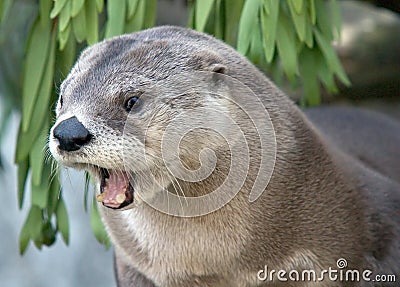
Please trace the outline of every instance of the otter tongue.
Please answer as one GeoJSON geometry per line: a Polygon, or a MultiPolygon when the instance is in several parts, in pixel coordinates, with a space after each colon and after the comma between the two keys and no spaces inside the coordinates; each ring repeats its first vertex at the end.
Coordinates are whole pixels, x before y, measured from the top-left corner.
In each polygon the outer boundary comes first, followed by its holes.
{"type": "Polygon", "coordinates": [[[103,202],[105,206],[112,207],[119,207],[125,199],[125,193],[129,187],[129,178],[127,173],[119,171],[113,171],[109,170],[109,177],[106,181],[103,192],[103,202]]]}

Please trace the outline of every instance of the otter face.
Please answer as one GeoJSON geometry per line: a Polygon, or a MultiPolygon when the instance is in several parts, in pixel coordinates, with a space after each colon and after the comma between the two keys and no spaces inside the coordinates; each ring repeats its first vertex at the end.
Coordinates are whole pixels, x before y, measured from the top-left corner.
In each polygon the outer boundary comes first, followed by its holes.
{"type": "Polygon", "coordinates": [[[242,57],[232,49],[206,35],[180,28],[162,27],[110,39],[97,44],[85,50],[61,86],[57,110],[57,119],[51,130],[49,141],[50,150],[57,161],[66,166],[87,170],[99,185],[98,201],[107,207],[115,209],[128,209],[144,202],[163,213],[179,216],[198,216],[210,213],[224,206],[246,185],[246,189],[252,189],[248,197],[253,201],[264,191],[272,174],[276,152],[275,133],[268,113],[262,101],[250,88],[253,82],[243,71],[242,57]]]}
{"type": "MultiPolygon", "coordinates": [[[[79,99],[79,94],[74,94],[69,88],[64,88],[59,100],[57,108],[57,120],[51,130],[49,143],[52,154],[63,165],[79,169],[86,169],[100,184],[101,195],[97,198],[106,206],[112,208],[122,208],[132,203],[134,199],[133,194],[134,189],[131,175],[124,170],[123,155],[121,151],[123,147],[123,124],[130,110],[140,105],[140,92],[131,92],[127,94],[118,94],[111,97],[106,97],[105,93],[97,93],[97,97],[87,98],[87,104],[79,99]]],[[[131,139],[140,149],[142,142],[137,138],[131,139]]],[[[141,124],[139,120],[137,124],[139,128],[141,124]]]]}
{"type": "MultiPolygon", "coordinates": [[[[49,141],[50,150],[56,160],[64,166],[87,170],[100,186],[100,193],[96,198],[107,207],[117,209],[132,207],[141,201],[134,191],[139,189],[153,193],[168,187],[171,183],[171,177],[165,176],[167,172],[160,156],[162,132],[169,121],[183,110],[188,109],[203,101],[196,95],[186,95],[185,101],[180,97],[174,97],[151,87],[175,73],[198,68],[202,56],[193,57],[183,46],[181,51],[182,55],[177,61],[175,47],[170,47],[164,40],[144,41],[135,40],[133,34],[108,40],[93,46],[84,51],[60,88],[60,95],[56,110],[57,119],[50,132],[49,141]],[[145,176],[150,172],[161,179],[150,180],[145,176]],[[125,161],[129,157],[129,164],[125,161]]],[[[212,61],[211,69],[220,72],[225,68],[209,57],[212,61]]]]}

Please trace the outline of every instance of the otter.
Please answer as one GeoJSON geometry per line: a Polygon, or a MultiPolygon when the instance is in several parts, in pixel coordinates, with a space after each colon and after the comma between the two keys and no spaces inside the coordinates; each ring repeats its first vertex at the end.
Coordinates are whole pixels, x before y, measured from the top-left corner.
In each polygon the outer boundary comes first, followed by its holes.
{"type": "Polygon", "coordinates": [[[107,39],[84,50],[60,88],[60,95],[56,110],[57,117],[49,137],[49,147],[55,159],[64,166],[88,171],[97,184],[100,214],[115,250],[115,269],[118,286],[336,286],[397,286],[394,282],[375,282],[374,275],[391,274],[399,276],[400,266],[400,123],[379,113],[352,108],[324,107],[301,110],[259,70],[232,48],[211,36],[184,28],[165,26],[107,39]],[[330,269],[342,270],[371,271],[370,277],[358,280],[330,280],[325,271],[330,269]],[[291,271],[313,270],[318,273],[315,281],[289,280],[287,274],[291,271]],[[211,201],[206,198],[221,186],[225,186],[211,201]],[[168,208],[169,199],[178,198],[174,207],[168,208]],[[246,175],[238,181],[232,181],[241,171],[246,175]],[[251,195],[256,186],[261,187],[261,192],[251,195]]]}

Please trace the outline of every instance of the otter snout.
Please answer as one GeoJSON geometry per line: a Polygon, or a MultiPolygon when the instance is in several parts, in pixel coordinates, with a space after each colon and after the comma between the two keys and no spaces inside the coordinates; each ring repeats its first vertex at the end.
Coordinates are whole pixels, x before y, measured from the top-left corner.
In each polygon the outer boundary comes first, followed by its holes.
{"type": "Polygon", "coordinates": [[[90,142],[92,136],[89,131],[85,128],[83,124],[79,122],[77,118],[74,116],[61,122],[54,128],[53,133],[54,138],[58,140],[59,144],[58,146],[60,150],[67,151],[75,151],[80,149],[81,147],[90,142]]]}

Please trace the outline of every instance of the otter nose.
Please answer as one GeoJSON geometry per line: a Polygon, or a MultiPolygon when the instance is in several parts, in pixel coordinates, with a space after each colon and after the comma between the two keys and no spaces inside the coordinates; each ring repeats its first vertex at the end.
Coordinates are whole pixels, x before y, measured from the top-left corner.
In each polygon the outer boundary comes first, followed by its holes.
{"type": "Polygon", "coordinates": [[[59,149],[66,151],[75,151],[80,149],[84,145],[88,143],[92,137],[88,130],[81,124],[75,116],[65,120],[61,122],[54,128],[53,133],[54,137],[59,140],[59,149]]]}

